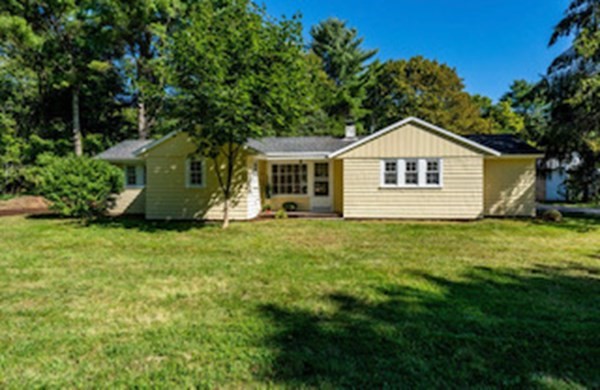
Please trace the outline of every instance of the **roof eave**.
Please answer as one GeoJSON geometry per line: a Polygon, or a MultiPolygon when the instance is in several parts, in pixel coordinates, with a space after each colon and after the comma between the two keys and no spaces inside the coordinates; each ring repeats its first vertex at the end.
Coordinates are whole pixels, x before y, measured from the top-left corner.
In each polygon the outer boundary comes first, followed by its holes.
{"type": "Polygon", "coordinates": [[[535,158],[536,159],[543,158],[545,154],[541,153],[525,153],[521,154],[502,154],[498,156],[489,156],[489,158],[510,159],[510,158],[517,159],[531,159],[535,158]]]}
{"type": "Polygon", "coordinates": [[[292,160],[303,159],[307,160],[314,159],[328,159],[329,157],[328,152],[293,152],[275,153],[261,153],[261,158],[268,160],[292,160]]]}
{"type": "Polygon", "coordinates": [[[146,153],[152,149],[153,149],[164,142],[168,140],[180,132],[176,130],[169,133],[161,138],[150,143],[149,144],[138,149],[133,152],[133,155],[137,156],[141,156],[141,155],[146,153]]]}

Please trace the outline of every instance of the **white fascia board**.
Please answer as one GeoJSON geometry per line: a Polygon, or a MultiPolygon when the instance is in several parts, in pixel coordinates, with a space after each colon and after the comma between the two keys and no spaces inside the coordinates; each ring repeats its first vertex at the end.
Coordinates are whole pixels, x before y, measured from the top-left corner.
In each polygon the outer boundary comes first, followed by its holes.
{"type": "Polygon", "coordinates": [[[308,160],[324,160],[328,159],[328,154],[324,152],[323,153],[301,152],[293,152],[289,153],[268,153],[260,155],[260,158],[267,160],[293,160],[297,159],[308,160]]]}
{"type": "Polygon", "coordinates": [[[489,156],[485,158],[492,159],[529,159],[531,158],[540,159],[544,157],[544,154],[502,154],[498,156],[489,156]]]}
{"type": "Polygon", "coordinates": [[[173,131],[159,139],[141,148],[136,150],[133,154],[136,156],[140,156],[140,155],[145,153],[152,149],[168,140],[180,132],[178,131],[173,131]]]}

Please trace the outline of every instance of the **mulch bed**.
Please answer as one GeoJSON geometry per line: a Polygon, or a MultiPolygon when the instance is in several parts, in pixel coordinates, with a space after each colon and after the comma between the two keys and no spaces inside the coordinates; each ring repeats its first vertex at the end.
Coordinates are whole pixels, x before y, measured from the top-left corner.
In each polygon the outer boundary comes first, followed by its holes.
{"type": "Polygon", "coordinates": [[[0,201],[0,217],[4,216],[27,215],[37,215],[50,213],[48,206],[48,201],[41,197],[37,196],[23,196],[5,201],[0,201]]]}

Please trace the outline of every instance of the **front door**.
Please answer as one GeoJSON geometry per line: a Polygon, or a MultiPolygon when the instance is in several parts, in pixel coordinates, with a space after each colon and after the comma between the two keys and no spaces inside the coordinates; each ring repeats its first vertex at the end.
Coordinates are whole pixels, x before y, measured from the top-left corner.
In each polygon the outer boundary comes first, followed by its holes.
{"type": "Polygon", "coordinates": [[[256,217],[260,214],[261,208],[261,201],[259,181],[258,162],[254,160],[251,167],[249,177],[248,207],[248,218],[252,219],[256,217]]]}
{"type": "Polygon", "coordinates": [[[333,208],[332,193],[333,191],[331,165],[329,162],[314,162],[313,177],[313,184],[312,188],[313,192],[311,199],[311,209],[315,212],[331,212],[333,208]]]}

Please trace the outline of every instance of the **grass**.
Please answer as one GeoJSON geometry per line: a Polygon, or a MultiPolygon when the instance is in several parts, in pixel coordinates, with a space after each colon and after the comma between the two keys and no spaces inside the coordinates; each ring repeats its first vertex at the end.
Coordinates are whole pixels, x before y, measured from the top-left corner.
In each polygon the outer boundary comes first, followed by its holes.
{"type": "Polygon", "coordinates": [[[208,225],[117,220],[83,224],[69,220],[11,217],[0,220],[0,388],[60,387],[341,388],[460,388],[469,387],[598,388],[600,384],[600,220],[570,219],[552,226],[525,220],[487,220],[469,223],[441,222],[357,222],[288,220],[235,224],[227,231],[208,225]]]}
{"type": "Polygon", "coordinates": [[[0,201],[7,201],[12,199],[16,197],[16,195],[10,194],[6,194],[0,193],[0,201]]]}
{"type": "Polygon", "coordinates": [[[600,209],[600,203],[596,202],[586,202],[588,203],[582,202],[548,202],[545,204],[553,206],[560,206],[576,208],[585,208],[600,209]]]}

